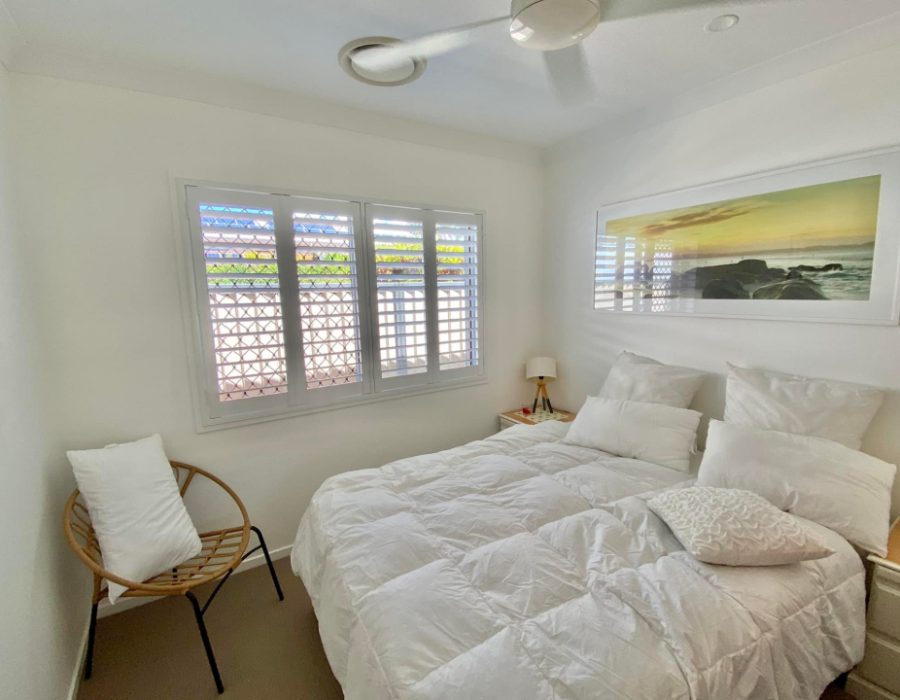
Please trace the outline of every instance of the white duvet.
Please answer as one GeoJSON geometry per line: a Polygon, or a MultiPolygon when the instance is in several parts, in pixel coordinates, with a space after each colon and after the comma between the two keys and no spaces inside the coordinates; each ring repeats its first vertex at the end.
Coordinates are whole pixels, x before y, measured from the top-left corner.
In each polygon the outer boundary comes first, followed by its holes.
{"type": "Polygon", "coordinates": [[[685,473],[558,442],[568,427],[556,422],[533,427],[520,426],[458,448],[332,477],[319,489],[303,517],[292,554],[292,564],[312,598],[325,651],[348,700],[412,699],[521,700],[716,698],[801,700],[818,698],[827,684],[862,658],[864,634],[864,574],[860,558],[842,537],[813,523],[808,524],[836,554],[824,559],[780,567],[736,568],[708,565],[695,561],[644,503],[654,491],[687,485],[685,473]]]}

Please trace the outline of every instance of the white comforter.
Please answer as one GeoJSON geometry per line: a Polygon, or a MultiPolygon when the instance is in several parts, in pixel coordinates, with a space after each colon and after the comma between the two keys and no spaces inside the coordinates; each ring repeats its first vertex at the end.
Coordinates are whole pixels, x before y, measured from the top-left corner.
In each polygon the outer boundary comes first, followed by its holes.
{"type": "Polygon", "coordinates": [[[827,683],[861,659],[864,639],[864,575],[860,558],[838,534],[809,523],[837,554],[821,560],[782,567],[735,568],[706,565],[693,559],[644,503],[658,489],[684,486],[687,474],[558,442],[567,427],[555,422],[534,427],[519,427],[455,449],[332,477],[318,490],[302,520],[292,555],[293,567],[312,597],[326,654],[348,700],[460,698],[464,700],[738,698],[797,700],[818,698],[827,683]]]}

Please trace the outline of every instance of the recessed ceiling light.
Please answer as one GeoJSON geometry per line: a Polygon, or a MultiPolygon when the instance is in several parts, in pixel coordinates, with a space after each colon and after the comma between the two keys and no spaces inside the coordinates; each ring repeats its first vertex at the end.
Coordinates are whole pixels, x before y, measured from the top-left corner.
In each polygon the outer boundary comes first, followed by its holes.
{"type": "Polygon", "coordinates": [[[705,30],[711,32],[721,32],[729,30],[738,24],[740,20],[739,16],[734,14],[724,14],[713,19],[705,26],[705,30]]]}
{"type": "Polygon", "coordinates": [[[375,36],[362,38],[349,42],[340,49],[338,59],[341,66],[346,73],[358,81],[371,85],[380,86],[397,86],[411,82],[421,76],[428,62],[423,58],[417,57],[404,57],[390,61],[388,65],[374,69],[359,59],[365,52],[400,43],[397,38],[375,36]]]}

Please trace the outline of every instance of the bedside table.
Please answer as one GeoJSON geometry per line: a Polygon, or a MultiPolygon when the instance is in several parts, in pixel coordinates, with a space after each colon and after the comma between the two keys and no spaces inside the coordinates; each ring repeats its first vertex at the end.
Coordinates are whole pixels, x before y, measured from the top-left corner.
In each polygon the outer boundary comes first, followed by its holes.
{"type": "Polygon", "coordinates": [[[535,425],[542,422],[555,420],[562,422],[572,422],[577,414],[562,410],[556,410],[553,412],[538,411],[529,415],[524,415],[520,409],[518,410],[505,412],[498,415],[499,423],[499,427],[501,431],[518,424],[529,425],[535,425]]]}
{"type": "Polygon", "coordinates": [[[859,700],[900,700],[900,518],[892,526],[889,538],[887,556],[883,558],[873,555],[867,558],[873,565],[870,594],[868,602],[865,658],[849,675],[845,689],[859,700]]]}

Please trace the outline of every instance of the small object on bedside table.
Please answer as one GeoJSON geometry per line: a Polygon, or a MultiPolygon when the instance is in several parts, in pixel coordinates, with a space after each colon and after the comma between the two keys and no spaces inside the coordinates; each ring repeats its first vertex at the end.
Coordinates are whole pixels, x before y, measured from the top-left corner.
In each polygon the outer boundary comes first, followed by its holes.
{"type": "Polygon", "coordinates": [[[526,425],[535,425],[542,422],[549,421],[572,422],[575,417],[575,413],[570,412],[558,409],[552,412],[546,411],[541,411],[531,412],[527,407],[522,409],[501,413],[498,417],[501,431],[510,427],[521,424],[526,425]]]}
{"type": "Polygon", "coordinates": [[[900,518],[891,527],[886,558],[871,555],[867,558],[873,565],[870,594],[868,602],[865,658],[851,673],[847,680],[846,690],[859,700],[900,700],[900,518]]]}

